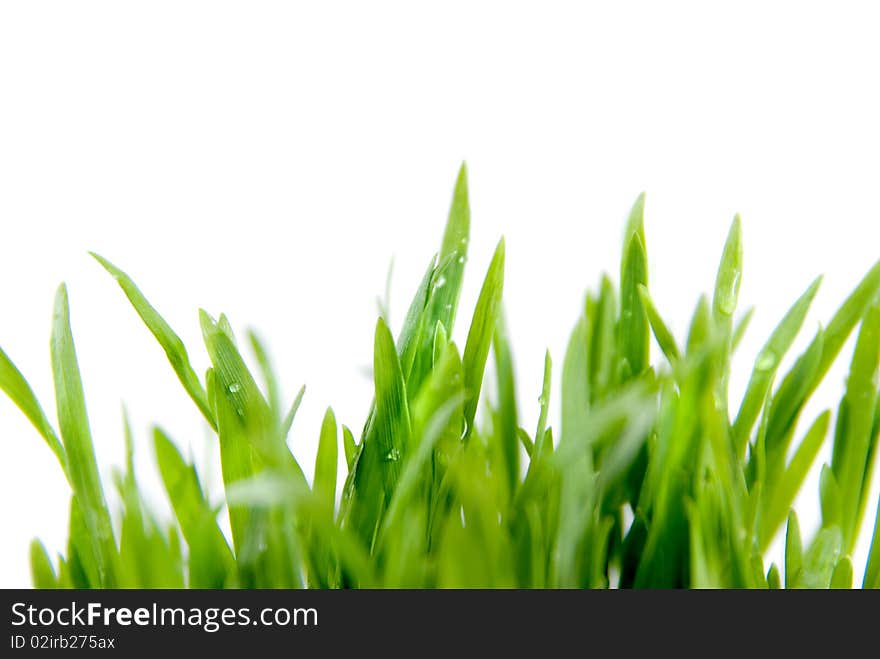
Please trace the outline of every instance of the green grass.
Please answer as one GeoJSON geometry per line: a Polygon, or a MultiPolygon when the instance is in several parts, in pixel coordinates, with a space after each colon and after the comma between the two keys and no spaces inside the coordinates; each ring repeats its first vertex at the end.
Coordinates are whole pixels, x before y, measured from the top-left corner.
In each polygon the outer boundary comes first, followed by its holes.
{"type": "Polygon", "coordinates": [[[817,278],[784,314],[757,356],[741,402],[728,401],[730,365],[749,319],[735,313],[742,270],[741,222],[735,218],[723,249],[712,296],[699,300],[686,337],[675,337],[650,295],[643,195],[637,199],[626,225],[618,286],[607,276],[587,295],[561,364],[561,392],[551,392],[553,362],[547,354],[537,427],[532,432],[519,426],[513,356],[501,313],[505,255],[503,240],[494,253],[461,347],[452,341],[467,256],[470,222],[466,170],[461,167],[440,252],[431,260],[396,337],[381,316],[376,323],[373,362],[375,397],[359,438],[328,409],[322,424],[311,484],[286,442],[304,391],[285,407],[266,350],[253,333],[246,338],[259,372],[250,372],[227,318],[200,313],[204,347],[211,364],[204,378],[195,373],[182,341],[124,272],[96,254],[161,347],[195,409],[217,436],[224,488],[221,506],[171,438],[155,427],[152,449],[174,518],[164,520],[147,506],[134,472],[132,434],[125,422],[126,466],[112,478],[122,509],[111,515],[92,443],[64,285],[55,298],[51,347],[58,431],[7,354],[0,350],[0,385],[33,424],[57,458],[71,489],[68,546],[57,555],[35,540],[29,549],[35,587],[195,587],[199,588],[514,587],[880,587],[880,534],[876,524],[862,584],[853,584],[853,555],[865,513],[880,429],[880,261],[872,268],[785,373],[780,372],[820,285],[817,278]],[[801,423],[802,411],[850,335],[858,334],[840,406],[801,423]],[[821,529],[804,539],[792,506],[825,441],[831,443],[831,462],[821,468],[821,529]],[[767,565],[764,555],[778,534],[785,534],[784,563],[767,565]],[[548,426],[549,409],[560,405],[560,428],[548,426]],[[336,483],[339,460],[348,466],[344,483],[336,483]],[[223,534],[220,515],[228,515],[230,535],[223,534]]]}

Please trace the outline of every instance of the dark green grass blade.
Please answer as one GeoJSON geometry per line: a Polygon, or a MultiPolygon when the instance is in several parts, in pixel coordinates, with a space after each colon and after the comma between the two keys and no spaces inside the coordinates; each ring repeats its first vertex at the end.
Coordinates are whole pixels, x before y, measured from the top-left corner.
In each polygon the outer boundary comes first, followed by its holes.
{"type": "Polygon", "coordinates": [[[177,521],[190,550],[189,565],[189,586],[195,588],[221,588],[228,585],[234,573],[234,560],[230,549],[216,521],[216,514],[204,495],[194,466],[186,462],[170,438],[160,428],[154,428],[153,435],[155,452],[160,474],[177,521]]]}
{"type": "Polygon", "coordinates": [[[117,552],[110,518],[99,474],[87,416],[84,396],[70,324],[67,288],[62,284],[58,290],[55,301],[51,346],[51,352],[57,410],[61,433],[67,453],[71,484],[80,506],[84,524],[91,540],[90,550],[94,553],[98,570],[98,583],[105,587],[113,587],[116,583],[117,552]]]}
{"type": "Polygon", "coordinates": [[[479,295],[467,337],[463,357],[464,379],[466,400],[464,409],[466,428],[466,433],[471,433],[481,390],[484,371],[496,324],[502,297],[504,273],[505,248],[503,238],[497,246],[479,295]]]}
{"type": "Polygon", "coordinates": [[[0,351],[0,387],[19,408],[31,422],[45,440],[58,459],[63,470],[67,475],[67,458],[65,450],[52,426],[48,420],[33,391],[20,372],[1,348],[0,351]]]}
{"type": "Polygon", "coordinates": [[[366,436],[362,442],[352,467],[353,476],[345,486],[350,491],[346,497],[351,507],[343,512],[346,526],[352,529],[367,547],[372,547],[374,536],[400,475],[402,461],[408,450],[411,438],[411,429],[406,387],[396,348],[389,330],[381,317],[376,324],[374,355],[375,413],[366,436]]]}
{"type": "Polygon", "coordinates": [[[138,314],[164,350],[169,361],[183,386],[211,426],[216,429],[216,423],[209,406],[206,393],[190,363],[188,355],[182,341],[144,296],[128,275],[98,254],[90,254],[114,277],[138,314]]]}

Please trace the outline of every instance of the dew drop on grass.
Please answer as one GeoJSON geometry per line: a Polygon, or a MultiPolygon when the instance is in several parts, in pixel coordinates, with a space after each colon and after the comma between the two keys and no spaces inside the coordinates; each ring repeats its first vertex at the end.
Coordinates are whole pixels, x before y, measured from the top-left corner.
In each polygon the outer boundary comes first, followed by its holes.
{"type": "Polygon", "coordinates": [[[775,353],[769,350],[763,350],[759,355],[756,361],[755,368],[760,371],[767,371],[771,369],[775,366],[777,359],[775,353]]]}
{"type": "Polygon", "coordinates": [[[445,285],[447,281],[445,276],[441,275],[438,279],[435,285],[435,289],[439,289],[445,286],[445,285]]]}
{"type": "Polygon", "coordinates": [[[241,385],[238,383],[231,383],[228,387],[228,391],[233,394],[239,392],[241,389],[241,385]]]}
{"type": "Polygon", "coordinates": [[[393,448],[385,455],[385,460],[389,462],[394,462],[400,459],[400,453],[397,448],[393,448]]]}
{"type": "Polygon", "coordinates": [[[460,264],[464,264],[465,260],[465,256],[463,255],[458,258],[458,263],[460,264]]]}
{"type": "Polygon", "coordinates": [[[718,306],[721,312],[728,316],[732,315],[736,309],[738,285],[740,274],[737,270],[733,274],[730,285],[724,288],[724,292],[720,296],[718,302],[718,306]]]}

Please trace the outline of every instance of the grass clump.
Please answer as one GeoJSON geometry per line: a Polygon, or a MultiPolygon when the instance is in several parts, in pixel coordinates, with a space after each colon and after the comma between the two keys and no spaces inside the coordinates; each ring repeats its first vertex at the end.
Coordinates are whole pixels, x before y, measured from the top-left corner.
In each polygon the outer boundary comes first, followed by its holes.
{"type": "MultiPolygon", "coordinates": [[[[375,397],[359,438],[328,409],[321,428],[311,483],[286,443],[303,391],[285,408],[266,350],[252,333],[247,338],[260,372],[250,372],[226,316],[199,315],[210,367],[203,379],[195,372],[180,339],[125,273],[97,254],[160,345],[189,397],[218,439],[224,487],[223,507],[211,501],[195,468],[161,429],[153,429],[153,450],[174,518],[161,520],[145,503],[134,472],[131,432],[125,423],[126,466],[114,475],[122,510],[115,528],[94,454],[63,284],[55,300],[51,345],[58,432],[18,370],[0,350],[0,384],[54,452],[71,487],[69,541],[65,551],[53,558],[38,540],[31,544],[32,579],[37,587],[353,588],[358,587],[754,587],[853,587],[853,552],[867,504],[880,424],[878,365],[880,361],[880,262],[873,267],[785,374],[779,372],[821,283],[814,280],[783,316],[757,356],[742,401],[729,408],[728,383],[731,361],[749,317],[735,318],[742,267],[741,224],[736,217],[724,246],[712,296],[700,298],[686,337],[675,337],[651,298],[644,226],[644,196],[638,197],[626,225],[618,286],[606,275],[587,296],[562,362],[561,426],[548,426],[552,361],[547,354],[537,427],[531,432],[519,426],[512,354],[501,314],[505,251],[498,243],[461,347],[452,340],[467,255],[470,219],[465,168],[461,169],[440,252],[430,261],[396,337],[381,316],[376,323],[373,362],[375,397]],[[826,409],[802,431],[798,425],[803,408],[856,327],[858,335],[843,397],[835,413],[826,409]],[[832,459],[820,472],[821,527],[812,538],[803,538],[792,505],[825,440],[832,442],[832,459]],[[765,565],[766,550],[781,528],[785,534],[784,565],[765,565]],[[491,402],[482,395],[489,357],[494,361],[491,402]],[[228,511],[231,538],[222,532],[218,517],[228,511]],[[337,464],[344,457],[348,477],[337,484],[337,464]],[[660,353],[651,361],[652,334],[660,353]],[[477,417],[481,399],[489,413],[477,417]]],[[[880,588],[880,540],[876,526],[862,586],[880,588]]]]}

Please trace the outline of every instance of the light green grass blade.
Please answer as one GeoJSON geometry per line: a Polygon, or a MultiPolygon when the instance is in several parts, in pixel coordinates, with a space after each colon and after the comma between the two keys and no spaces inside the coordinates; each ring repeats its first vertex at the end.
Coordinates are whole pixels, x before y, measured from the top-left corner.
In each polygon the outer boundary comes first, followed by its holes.
{"type": "Polygon", "coordinates": [[[851,589],[853,584],[853,566],[849,557],[845,556],[838,561],[835,567],[832,575],[830,587],[833,589],[851,589]]]}
{"type": "Polygon", "coordinates": [[[216,429],[215,420],[210,409],[205,391],[191,366],[187,352],[182,341],[144,296],[128,275],[98,254],[91,252],[92,256],[115,278],[137,313],[159,343],[183,386],[210,425],[216,429]]]}
{"type": "Polygon", "coordinates": [[[841,491],[830,467],[826,463],[822,468],[820,476],[820,498],[822,521],[823,528],[829,528],[841,526],[843,513],[843,501],[841,491]]]}
{"type": "Polygon", "coordinates": [[[795,588],[799,580],[803,564],[803,553],[800,529],[797,516],[794,510],[789,512],[785,543],[785,588],[795,588]]]}
{"type": "Polygon", "coordinates": [[[830,409],[818,416],[806,433],[786,470],[775,480],[766,497],[762,498],[765,508],[761,517],[759,540],[759,545],[762,551],[766,550],[779,527],[784,521],[827,435],[831,417],[830,409]]]}
{"type": "Polygon", "coordinates": [[[659,313],[651,298],[647,288],[640,283],[637,287],[639,298],[646,313],[650,325],[658,345],[663,353],[671,363],[675,363],[680,357],[680,353],[673,335],[659,313]]]}
{"type": "Polygon", "coordinates": [[[483,374],[494,333],[502,297],[504,273],[505,249],[503,238],[497,245],[478,298],[467,337],[463,357],[464,381],[466,399],[464,411],[467,435],[471,433],[482,386],[483,374]]]}
{"type": "Polygon", "coordinates": [[[87,416],[83,389],[70,324],[67,289],[62,283],[56,294],[51,342],[51,353],[57,410],[61,433],[67,453],[71,485],[81,508],[84,524],[91,540],[91,549],[96,559],[99,585],[112,588],[116,583],[117,552],[110,518],[99,474],[87,416]]]}
{"type": "Polygon", "coordinates": [[[318,498],[324,501],[327,506],[332,510],[335,504],[336,486],[338,463],[338,447],[336,419],[331,408],[328,407],[323,420],[320,435],[316,460],[313,490],[318,498]]]}
{"type": "Polygon", "coordinates": [[[810,589],[827,588],[831,586],[833,573],[841,554],[843,538],[839,527],[821,528],[809,549],[805,552],[799,578],[796,587],[810,589]]]}
{"type": "Polygon", "coordinates": [[[648,367],[650,343],[650,331],[647,317],[638,292],[638,285],[647,287],[648,279],[647,258],[644,246],[637,232],[630,239],[622,262],[621,285],[621,307],[619,325],[619,352],[625,366],[624,371],[633,376],[642,372],[648,367]]]}
{"type": "Polygon", "coordinates": [[[738,348],[749,326],[754,313],[754,307],[749,307],[742,315],[733,328],[733,333],[731,345],[731,351],[735,352],[738,348]]]}
{"type": "Polygon", "coordinates": [[[736,215],[731,225],[725,244],[716,277],[712,306],[714,315],[719,322],[729,323],[736,308],[742,275],[742,262],[743,258],[741,220],[739,215],[736,215]]]}
{"type": "Polygon", "coordinates": [[[30,545],[30,563],[33,586],[38,589],[53,588],[59,588],[52,562],[43,544],[39,540],[33,539],[30,545]]]}
{"type": "Polygon", "coordinates": [[[66,452],[31,388],[20,372],[1,348],[0,351],[0,387],[19,408],[31,422],[45,440],[58,459],[66,476],[68,472],[66,452]]]}
{"type": "Polygon", "coordinates": [[[541,393],[539,397],[539,416],[535,436],[535,448],[537,456],[544,456],[545,435],[547,431],[547,421],[549,410],[551,391],[552,369],[552,362],[549,349],[545,353],[543,376],[541,393]]]}
{"type": "Polygon", "coordinates": [[[281,406],[278,381],[270,360],[267,348],[262,340],[254,330],[248,330],[246,334],[249,344],[259,367],[266,389],[267,399],[270,407],[276,415],[280,414],[281,406]]]}
{"type": "Polygon", "coordinates": [[[880,502],[879,500],[876,511],[874,528],[864,575],[862,587],[867,588],[876,589],[880,588],[880,502]]]}
{"type": "Polygon", "coordinates": [[[504,466],[510,494],[514,492],[520,477],[520,450],[517,436],[518,418],[514,363],[503,314],[499,312],[496,324],[493,347],[498,398],[496,416],[497,435],[504,461],[504,466]]]}
{"type": "Polygon", "coordinates": [[[759,353],[757,358],[732,429],[734,444],[740,456],[745,448],[749,435],[781,361],[791,346],[801,328],[821,282],[820,276],[808,288],[792,306],[777,326],[759,353]]]}
{"type": "Polygon", "coordinates": [[[352,431],[347,426],[343,425],[342,428],[344,451],[347,465],[350,471],[351,470],[357,451],[357,446],[352,431]]]}
{"type": "Polygon", "coordinates": [[[733,425],[734,444],[740,454],[743,449],[757,417],[780,363],[797,336],[822,281],[819,276],[791,307],[773,331],[758,356],[733,425]]]}
{"type": "Polygon", "coordinates": [[[871,443],[873,438],[874,413],[877,402],[877,374],[880,363],[880,297],[867,310],[858,335],[844,394],[846,409],[844,430],[835,440],[832,461],[832,468],[841,489],[842,518],[841,522],[845,553],[850,553],[855,545],[865,506],[863,495],[867,489],[864,482],[865,475],[870,472],[871,443]]]}
{"type": "Polygon", "coordinates": [[[880,290],[880,260],[869,271],[832,317],[821,337],[817,335],[813,343],[797,361],[784,379],[774,398],[784,402],[771,411],[771,418],[767,437],[775,438],[785,436],[801,408],[827,372],[848,337],[880,290]],[[811,363],[811,357],[817,348],[816,341],[821,341],[821,353],[815,365],[811,363]]]}
{"type": "Polygon", "coordinates": [[[298,410],[301,404],[306,390],[306,386],[302,385],[294,399],[290,407],[281,424],[281,436],[285,441],[289,435],[298,410]]]}
{"type": "Polygon", "coordinates": [[[230,549],[216,521],[215,513],[204,495],[194,466],[186,462],[170,438],[160,428],[153,428],[154,448],[160,475],[177,521],[190,550],[189,565],[189,586],[195,588],[220,588],[229,585],[234,573],[234,560],[230,549]]]}

